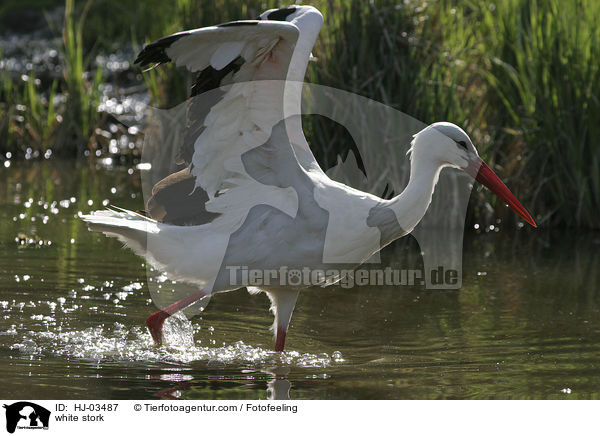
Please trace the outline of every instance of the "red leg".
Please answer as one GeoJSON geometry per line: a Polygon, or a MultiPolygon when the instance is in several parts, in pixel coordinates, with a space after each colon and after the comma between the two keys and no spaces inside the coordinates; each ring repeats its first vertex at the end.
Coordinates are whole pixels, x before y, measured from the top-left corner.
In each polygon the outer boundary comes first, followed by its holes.
{"type": "Polygon", "coordinates": [[[159,310],[153,314],[148,317],[146,321],[146,325],[153,339],[156,346],[162,345],[162,331],[164,322],[168,316],[171,316],[162,310],[159,310]]]}
{"type": "Polygon", "coordinates": [[[278,325],[277,329],[277,333],[275,345],[275,351],[277,352],[281,352],[284,350],[286,335],[286,330],[278,325]]]}
{"type": "Polygon", "coordinates": [[[179,311],[189,306],[207,295],[202,289],[170,305],[163,309],[156,312],[148,317],[146,321],[146,325],[156,345],[159,346],[162,344],[163,334],[162,330],[163,330],[164,321],[170,316],[179,311]]]}

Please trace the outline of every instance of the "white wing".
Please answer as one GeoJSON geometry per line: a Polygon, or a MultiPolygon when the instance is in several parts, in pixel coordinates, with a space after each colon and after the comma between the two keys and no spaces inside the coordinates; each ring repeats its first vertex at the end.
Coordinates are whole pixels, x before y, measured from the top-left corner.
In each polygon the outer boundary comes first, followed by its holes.
{"type": "Polygon", "coordinates": [[[292,49],[298,37],[298,28],[291,23],[253,20],[237,21],[209,27],[180,32],[160,39],[146,46],[138,56],[136,63],[146,64],[155,63],[159,64],[172,61],[178,66],[184,66],[192,72],[201,71],[210,66],[219,71],[239,56],[243,57],[245,61],[251,61],[261,54],[267,53],[280,39],[292,45],[292,49]]]}
{"type": "MultiPolygon", "coordinates": [[[[202,188],[208,195],[207,210],[223,214],[219,219],[231,229],[241,225],[249,209],[256,204],[270,204],[295,217],[297,201],[294,189],[263,185],[246,173],[241,157],[245,152],[265,144],[271,135],[272,127],[283,119],[283,103],[286,79],[300,30],[294,24],[284,21],[239,21],[175,34],[157,41],[145,47],[135,62],[143,64],[159,64],[172,60],[176,65],[200,72],[192,91],[193,97],[188,110],[188,126],[182,154],[183,160],[191,164],[191,172],[196,178],[196,186],[202,188]],[[213,91],[205,100],[201,93],[220,86],[216,99],[213,91]]],[[[304,140],[303,160],[308,154],[317,163],[304,140]]],[[[265,166],[270,165],[273,160],[268,159],[265,152],[265,166]]],[[[289,141],[282,141],[279,146],[290,147],[289,141]]],[[[283,168],[271,168],[276,172],[283,168]]]]}

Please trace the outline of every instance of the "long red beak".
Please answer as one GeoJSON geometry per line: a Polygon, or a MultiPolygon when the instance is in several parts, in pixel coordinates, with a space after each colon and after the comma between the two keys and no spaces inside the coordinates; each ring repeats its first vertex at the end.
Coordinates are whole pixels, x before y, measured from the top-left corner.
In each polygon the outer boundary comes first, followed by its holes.
{"type": "Polygon", "coordinates": [[[534,227],[537,227],[536,223],[529,213],[524,207],[516,198],[508,188],[494,172],[490,168],[486,163],[479,159],[478,162],[468,166],[465,171],[489,189],[496,195],[506,204],[509,206],[527,222],[534,227]]]}

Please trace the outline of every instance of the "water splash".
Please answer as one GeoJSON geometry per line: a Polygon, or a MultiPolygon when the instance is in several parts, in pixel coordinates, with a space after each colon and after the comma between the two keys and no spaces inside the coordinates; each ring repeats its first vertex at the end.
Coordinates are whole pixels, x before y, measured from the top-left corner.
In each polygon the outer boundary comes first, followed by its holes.
{"type": "Polygon", "coordinates": [[[316,354],[293,351],[278,353],[238,341],[234,344],[217,347],[200,346],[200,341],[193,340],[194,326],[183,314],[176,314],[168,319],[164,327],[165,345],[159,348],[155,346],[148,332],[144,328],[137,326],[129,328],[118,322],[108,326],[106,325],[79,330],[65,331],[55,330],[39,332],[27,332],[19,342],[10,347],[28,356],[32,360],[41,358],[47,354],[96,363],[167,363],[178,364],[205,361],[209,367],[216,368],[234,364],[250,364],[258,366],[271,365],[285,365],[308,368],[316,367],[323,368],[339,360],[337,355],[333,357],[325,353],[316,354]]]}

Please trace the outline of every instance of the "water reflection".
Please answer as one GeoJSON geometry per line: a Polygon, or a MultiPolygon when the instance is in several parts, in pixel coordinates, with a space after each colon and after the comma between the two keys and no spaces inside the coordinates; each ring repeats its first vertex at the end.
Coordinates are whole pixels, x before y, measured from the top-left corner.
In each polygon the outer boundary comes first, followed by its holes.
{"type": "MultiPolygon", "coordinates": [[[[273,400],[290,400],[290,395],[291,383],[286,377],[290,373],[291,367],[277,367],[263,370],[261,372],[267,375],[267,392],[266,399],[273,400]]],[[[167,400],[174,400],[184,398],[185,393],[193,388],[193,383],[188,381],[177,381],[174,385],[160,390],[154,393],[153,396],[167,400]]],[[[174,376],[168,373],[157,376],[161,380],[172,380],[181,377],[180,373],[174,376]]],[[[187,380],[193,380],[193,376],[182,376],[187,380]]]]}
{"type": "Polygon", "coordinates": [[[267,393],[267,398],[273,400],[289,400],[290,396],[291,382],[286,378],[290,371],[290,367],[277,367],[265,372],[273,377],[268,383],[267,393]]]}
{"type": "MultiPolygon", "coordinates": [[[[242,292],[223,294],[212,299],[208,310],[190,321],[177,317],[169,327],[170,347],[157,350],[143,327],[145,318],[155,309],[149,298],[145,277],[146,269],[139,259],[114,240],[87,231],[76,215],[95,208],[104,201],[134,210],[142,205],[137,169],[51,161],[20,163],[0,171],[0,364],[6,398],[20,398],[25,387],[33,398],[180,398],[184,399],[285,398],[597,398],[600,387],[598,360],[600,353],[600,234],[511,231],[470,233],[465,243],[463,288],[459,291],[426,291],[419,287],[336,288],[308,290],[300,296],[289,336],[289,351],[280,356],[271,353],[272,338],[266,327],[271,324],[267,299],[242,292]]],[[[420,265],[419,248],[408,238],[383,251],[384,264],[397,268],[420,265]]]]}

